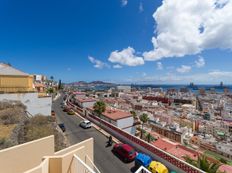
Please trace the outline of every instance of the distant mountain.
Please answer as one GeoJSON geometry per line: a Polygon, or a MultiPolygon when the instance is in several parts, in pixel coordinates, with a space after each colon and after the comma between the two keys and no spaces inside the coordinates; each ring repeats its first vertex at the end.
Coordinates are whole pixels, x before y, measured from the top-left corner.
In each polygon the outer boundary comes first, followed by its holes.
{"type": "Polygon", "coordinates": [[[81,86],[87,85],[88,83],[84,81],[78,81],[80,82],[76,82],[68,83],[67,85],[81,86]]]}
{"type": "Polygon", "coordinates": [[[95,85],[112,85],[112,83],[109,83],[101,81],[93,81],[88,84],[95,85]]]}
{"type": "Polygon", "coordinates": [[[80,81],[76,82],[69,83],[66,85],[79,86],[97,86],[102,85],[106,86],[106,85],[108,86],[111,85],[109,86],[114,85],[116,84],[101,81],[97,81],[87,82],[83,81],[80,81]]]}

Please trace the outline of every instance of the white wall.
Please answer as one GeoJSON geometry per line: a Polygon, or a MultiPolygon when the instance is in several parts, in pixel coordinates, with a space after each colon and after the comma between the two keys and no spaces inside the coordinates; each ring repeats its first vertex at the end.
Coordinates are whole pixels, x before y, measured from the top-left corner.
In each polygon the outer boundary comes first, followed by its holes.
{"type": "Polygon", "coordinates": [[[117,127],[122,128],[128,127],[133,125],[134,121],[133,117],[131,117],[133,116],[129,117],[117,120],[117,127]]]}
{"type": "Polygon", "coordinates": [[[137,129],[133,126],[128,128],[122,129],[128,133],[132,134],[130,135],[135,135],[136,130],[137,129]]]}
{"type": "Polygon", "coordinates": [[[133,126],[134,121],[133,117],[127,117],[129,118],[125,118],[117,120],[117,125],[116,125],[117,127],[122,129],[127,132],[133,135],[136,134],[133,132],[135,132],[132,128],[131,126],[133,126]]]}
{"type": "Polygon", "coordinates": [[[92,101],[94,102],[86,102],[82,103],[82,106],[85,108],[89,107],[93,107],[96,101],[92,101]]]}
{"type": "Polygon", "coordinates": [[[44,97],[40,98],[38,97],[38,93],[19,93],[15,94],[11,93],[13,94],[0,94],[0,101],[7,100],[21,101],[27,108],[27,110],[30,114],[34,115],[38,114],[47,115],[45,116],[51,115],[52,98],[50,97],[44,97]]]}

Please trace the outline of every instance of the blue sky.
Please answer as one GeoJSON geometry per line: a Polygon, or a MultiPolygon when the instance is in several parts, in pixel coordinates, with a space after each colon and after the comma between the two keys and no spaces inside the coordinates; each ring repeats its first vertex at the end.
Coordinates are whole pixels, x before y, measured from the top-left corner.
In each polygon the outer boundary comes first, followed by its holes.
{"type": "Polygon", "coordinates": [[[77,0],[41,0],[37,1],[25,0],[0,0],[0,61],[10,63],[15,67],[25,72],[33,74],[44,74],[48,76],[52,75],[57,79],[61,79],[66,82],[83,80],[87,81],[98,80],[123,83],[182,84],[187,84],[191,81],[198,83],[218,83],[222,81],[228,84],[232,84],[232,63],[231,59],[232,37],[232,24],[231,20],[232,14],[232,3],[225,0],[213,0],[218,3],[216,7],[206,1],[195,0],[195,4],[191,2],[186,3],[187,5],[180,5],[184,0],[77,0]],[[217,17],[226,13],[223,17],[217,17]]]}

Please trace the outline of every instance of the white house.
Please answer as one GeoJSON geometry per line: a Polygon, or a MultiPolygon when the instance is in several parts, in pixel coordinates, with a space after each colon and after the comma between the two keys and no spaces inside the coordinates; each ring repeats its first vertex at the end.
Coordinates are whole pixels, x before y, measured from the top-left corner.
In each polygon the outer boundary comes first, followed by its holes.
{"type": "Polygon", "coordinates": [[[87,98],[80,97],[82,98],[77,98],[76,96],[75,103],[75,104],[81,108],[93,107],[96,102],[96,100],[92,98],[89,98],[85,97],[87,98]]]}
{"type": "MultiPolygon", "coordinates": [[[[120,128],[129,133],[134,135],[136,130],[134,126],[133,127],[134,121],[134,119],[132,115],[128,112],[113,108],[109,107],[107,107],[105,111],[104,113],[103,111],[101,118],[114,125],[120,128]]],[[[93,108],[89,108],[88,110],[93,111],[93,108]]]]}

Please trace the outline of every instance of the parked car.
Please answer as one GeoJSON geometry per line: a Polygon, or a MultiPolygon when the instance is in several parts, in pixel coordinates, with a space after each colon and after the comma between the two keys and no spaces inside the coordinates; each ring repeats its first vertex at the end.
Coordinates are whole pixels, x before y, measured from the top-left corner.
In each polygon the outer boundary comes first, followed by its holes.
{"type": "Polygon", "coordinates": [[[149,166],[148,169],[150,171],[153,173],[168,173],[169,172],[166,166],[161,163],[156,161],[152,161],[149,166]]]}
{"type": "Polygon", "coordinates": [[[64,133],[66,130],[64,123],[62,123],[58,124],[58,125],[64,133]]]}
{"type": "Polygon", "coordinates": [[[92,126],[90,121],[86,120],[84,120],[80,122],[80,126],[85,129],[90,128],[92,127],[90,126],[92,126]]]}
{"type": "Polygon", "coordinates": [[[66,106],[65,106],[63,110],[65,112],[69,112],[70,110],[70,108],[66,106]]]}
{"type": "Polygon", "coordinates": [[[116,154],[125,162],[129,162],[134,160],[137,154],[135,150],[130,145],[126,144],[115,144],[112,150],[112,152],[116,154]]]}
{"type": "Polygon", "coordinates": [[[140,166],[144,166],[146,169],[148,167],[152,160],[150,156],[147,155],[142,153],[138,153],[136,157],[135,158],[135,167],[137,170],[140,166]]]}
{"type": "Polygon", "coordinates": [[[75,112],[73,110],[69,110],[68,113],[68,115],[75,115],[75,112]]]}

